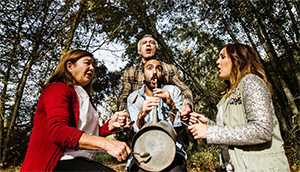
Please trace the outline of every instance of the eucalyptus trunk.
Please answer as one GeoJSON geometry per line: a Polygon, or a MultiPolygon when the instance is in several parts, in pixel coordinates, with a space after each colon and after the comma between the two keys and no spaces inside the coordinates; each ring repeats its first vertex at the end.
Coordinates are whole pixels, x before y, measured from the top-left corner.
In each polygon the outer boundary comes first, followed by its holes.
{"type": "Polygon", "coordinates": [[[0,167],[2,167],[6,161],[5,162],[6,158],[5,157],[2,161],[2,148],[6,148],[4,147],[3,146],[3,142],[4,134],[3,136],[4,130],[4,123],[7,122],[5,115],[5,103],[7,99],[7,88],[10,77],[11,70],[14,59],[16,55],[16,51],[18,46],[20,42],[20,35],[25,16],[27,15],[28,5],[25,5],[25,7],[20,21],[18,25],[19,26],[15,36],[14,39],[13,48],[9,54],[10,58],[8,62],[7,63],[7,69],[4,75],[3,85],[3,89],[1,91],[1,95],[0,114],[0,167]]]}
{"type": "Polygon", "coordinates": [[[161,46],[161,54],[162,52],[164,59],[165,57],[168,63],[174,63],[174,57],[171,50],[165,42],[164,39],[161,34],[157,31],[156,26],[153,20],[149,18],[149,17],[146,12],[146,8],[145,5],[142,4],[142,1],[138,1],[132,0],[128,2],[130,3],[134,3],[137,5],[135,6],[131,6],[130,11],[136,16],[134,16],[146,33],[153,33],[152,37],[153,36],[161,46]]]}
{"type": "Polygon", "coordinates": [[[85,0],[81,0],[80,3],[79,9],[75,16],[75,18],[72,23],[70,31],[68,35],[68,37],[66,41],[65,47],[62,51],[62,53],[60,57],[60,59],[62,58],[64,54],[68,51],[72,43],[72,41],[74,37],[75,32],[80,21],[80,19],[84,10],[85,6],[85,0]]]}
{"type": "Polygon", "coordinates": [[[297,23],[297,22],[294,15],[292,11],[291,12],[292,7],[288,1],[286,0],[284,0],[285,4],[287,7],[288,12],[292,22],[292,27],[294,32],[296,36],[296,40],[298,48],[299,50],[300,48],[300,36],[299,29],[297,23]]]}
{"type": "MultiPolygon", "coordinates": [[[[286,55],[287,53],[287,58],[291,67],[292,70],[295,74],[298,85],[298,89],[300,86],[300,73],[298,69],[297,65],[294,59],[293,50],[291,49],[289,44],[284,34],[284,32],[281,25],[279,25],[279,21],[275,19],[274,15],[273,15],[268,7],[267,8],[267,14],[271,19],[271,20],[275,26],[275,28],[277,32],[278,35],[279,33],[279,37],[285,49],[286,55]]],[[[266,3],[265,5],[267,6],[266,3]]]]}
{"type": "MultiPolygon", "coordinates": [[[[251,36],[250,32],[247,26],[246,27],[244,20],[239,17],[238,16],[238,20],[241,24],[241,25],[245,32],[249,41],[250,41],[252,47],[258,52],[256,45],[253,40],[251,36]]],[[[261,58],[260,54],[259,56],[261,61],[263,61],[261,58]]]]}
{"type": "Polygon", "coordinates": [[[216,1],[212,4],[216,5],[212,7],[215,8],[217,8],[217,12],[220,16],[220,18],[225,27],[226,30],[235,43],[239,43],[239,42],[235,36],[232,30],[226,20],[223,13],[222,12],[219,6],[219,5],[218,1],[216,1]]]}
{"type": "MultiPolygon", "coordinates": [[[[245,32],[253,48],[258,52],[255,44],[250,34],[248,27],[245,26],[245,22],[239,17],[239,21],[245,32]]],[[[285,118],[281,112],[277,111],[276,114],[277,115],[281,125],[284,131],[288,131],[287,122],[285,118]]],[[[263,66],[265,66],[265,62],[264,61],[259,54],[260,61],[262,62],[263,66]]],[[[266,68],[264,68],[267,75],[269,74],[268,69],[268,68],[264,67],[266,68]]],[[[271,76],[267,77],[269,78],[269,82],[273,83],[275,82],[272,82],[272,78],[271,76]]],[[[279,94],[281,93],[278,90],[279,94]]]]}
{"type": "MultiPolygon", "coordinates": [[[[257,17],[258,24],[255,20],[252,20],[253,24],[255,28],[260,41],[266,51],[274,70],[286,96],[288,101],[289,108],[290,108],[293,115],[292,119],[293,118],[298,118],[299,114],[299,112],[295,103],[294,97],[293,96],[291,92],[282,75],[283,71],[284,71],[278,61],[278,57],[271,42],[263,24],[262,23],[259,17],[257,17]],[[260,29],[264,34],[264,38],[260,32],[260,29]]],[[[296,121],[293,121],[293,125],[295,122],[299,123],[296,121]]]]}
{"type": "Polygon", "coordinates": [[[44,10],[44,14],[42,22],[37,34],[35,42],[35,46],[31,53],[30,57],[29,62],[25,65],[23,74],[19,82],[17,87],[16,92],[14,107],[12,111],[10,122],[8,127],[6,136],[4,141],[3,146],[2,162],[6,162],[9,150],[11,137],[13,136],[13,128],[15,124],[16,119],[18,115],[18,112],[21,100],[23,95],[24,89],[28,75],[29,75],[30,71],[35,59],[36,59],[37,51],[41,43],[41,39],[42,33],[45,23],[50,4],[52,2],[46,1],[48,2],[45,2],[44,10]]]}
{"type": "Polygon", "coordinates": [[[299,17],[300,15],[300,10],[299,3],[300,5],[299,0],[292,0],[293,5],[295,8],[298,15],[299,17]]]}

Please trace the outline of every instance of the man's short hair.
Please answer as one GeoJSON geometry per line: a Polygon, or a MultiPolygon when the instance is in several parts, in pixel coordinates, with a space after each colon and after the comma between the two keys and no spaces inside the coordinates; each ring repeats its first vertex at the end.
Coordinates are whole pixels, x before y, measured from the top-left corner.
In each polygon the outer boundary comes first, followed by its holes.
{"type": "Polygon", "coordinates": [[[159,47],[158,43],[155,38],[153,38],[154,37],[153,36],[149,34],[145,34],[138,42],[137,47],[138,52],[140,49],[140,44],[143,38],[147,37],[151,37],[152,38],[155,40],[156,49],[159,49],[159,47]]]}
{"type": "MultiPolygon", "coordinates": [[[[162,62],[161,61],[154,58],[152,58],[148,60],[144,63],[143,62],[142,69],[142,73],[144,73],[144,68],[147,62],[151,60],[155,60],[158,61],[162,66],[162,62]]],[[[161,66],[161,71],[163,71],[163,68],[161,66]]]]}

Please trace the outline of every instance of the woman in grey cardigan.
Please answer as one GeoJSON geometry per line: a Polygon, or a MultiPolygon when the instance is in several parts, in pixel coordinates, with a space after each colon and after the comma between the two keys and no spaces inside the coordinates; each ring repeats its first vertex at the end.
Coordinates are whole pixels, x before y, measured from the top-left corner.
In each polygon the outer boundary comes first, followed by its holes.
{"type": "Polygon", "coordinates": [[[258,55],[256,51],[250,46],[238,43],[228,44],[222,47],[218,55],[217,66],[219,73],[219,77],[224,80],[227,86],[223,97],[218,104],[218,112],[215,123],[210,120],[201,114],[195,113],[191,113],[189,129],[192,133],[195,139],[206,139],[208,144],[215,144],[220,145],[222,149],[221,158],[221,171],[249,172],[260,171],[266,172],[273,171],[279,172],[290,171],[288,162],[284,152],[283,143],[280,132],[278,121],[274,112],[272,103],[271,86],[267,79],[258,55]]]}

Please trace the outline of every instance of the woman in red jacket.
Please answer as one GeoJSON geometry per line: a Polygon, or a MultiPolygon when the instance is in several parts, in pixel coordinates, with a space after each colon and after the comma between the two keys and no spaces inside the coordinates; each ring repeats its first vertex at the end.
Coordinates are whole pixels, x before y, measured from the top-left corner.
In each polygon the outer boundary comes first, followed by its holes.
{"type": "Polygon", "coordinates": [[[130,148],[123,142],[118,141],[105,138],[105,136],[113,133],[119,127],[125,128],[129,127],[126,111],[116,112],[109,121],[105,123],[102,127],[99,127],[97,110],[91,101],[92,84],[91,84],[94,74],[94,66],[95,62],[92,54],[83,50],[69,50],[63,57],[59,63],[56,70],[44,86],[44,90],[39,99],[36,112],[34,119],[34,124],[27,152],[22,166],[21,171],[114,171],[98,162],[92,161],[97,150],[103,150],[114,157],[119,161],[125,160],[131,152],[130,148]]]}

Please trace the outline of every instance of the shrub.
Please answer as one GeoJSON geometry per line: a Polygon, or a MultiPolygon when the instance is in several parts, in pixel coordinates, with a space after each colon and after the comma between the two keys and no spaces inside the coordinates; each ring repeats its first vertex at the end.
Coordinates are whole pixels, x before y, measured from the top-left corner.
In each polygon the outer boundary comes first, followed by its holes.
{"type": "Polygon", "coordinates": [[[207,145],[202,143],[197,145],[196,148],[192,148],[192,147],[191,143],[189,147],[187,150],[188,157],[187,164],[188,171],[194,172],[195,171],[213,171],[220,166],[219,159],[219,157],[221,150],[219,147],[214,145],[210,146],[207,145]]]}

